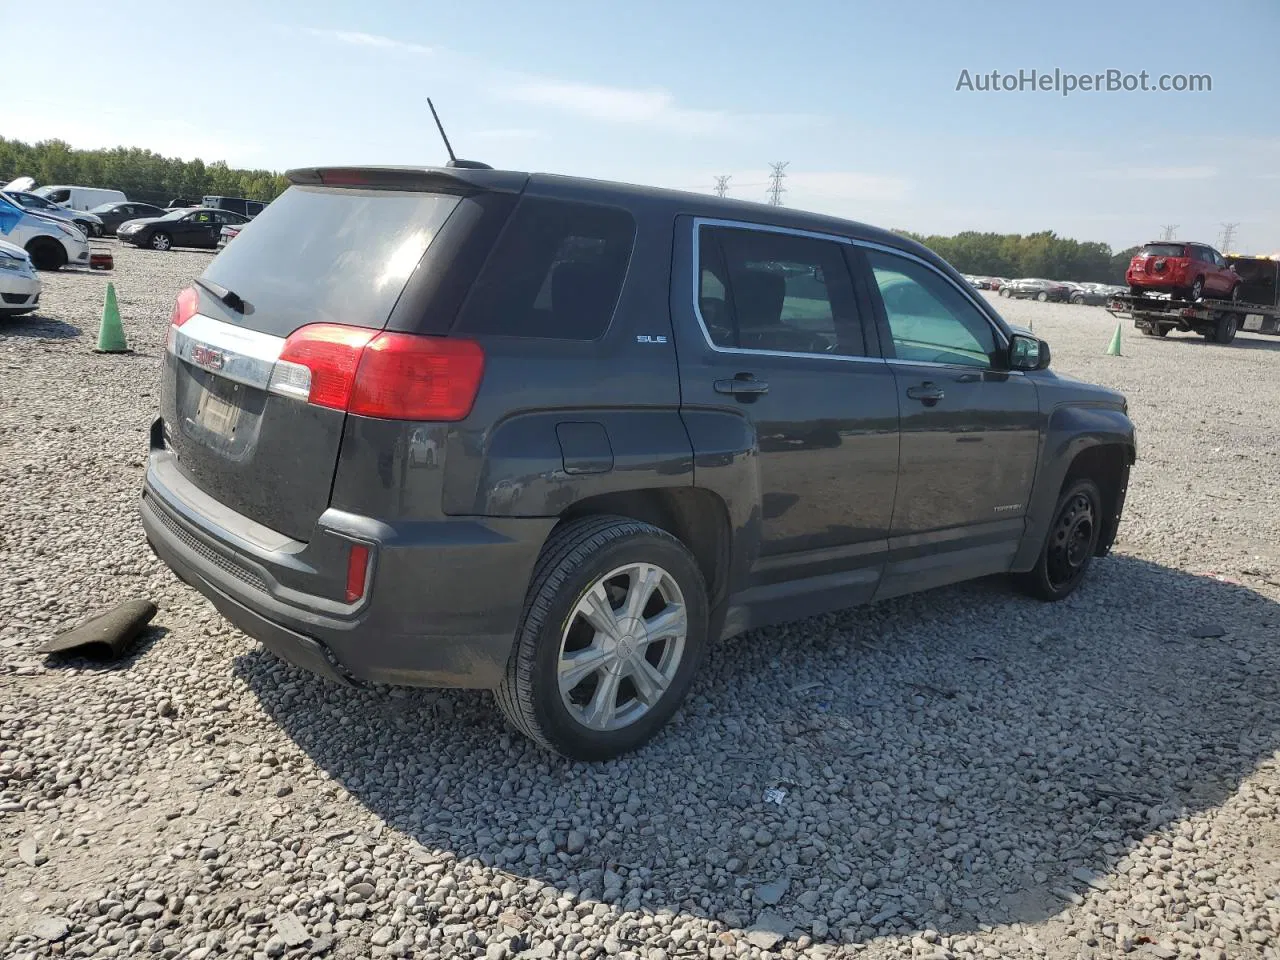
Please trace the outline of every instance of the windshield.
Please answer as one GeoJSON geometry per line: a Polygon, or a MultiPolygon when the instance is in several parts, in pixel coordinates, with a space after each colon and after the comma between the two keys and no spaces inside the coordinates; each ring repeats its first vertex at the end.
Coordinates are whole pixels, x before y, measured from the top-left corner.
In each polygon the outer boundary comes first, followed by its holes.
{"type": "Polygon", "coordinates": [[[118,204],[115,202],[109,202],[107,203],[100,204],[90,209],[89,212],[97,214],[108,213],[112,212],[118,204]]]}

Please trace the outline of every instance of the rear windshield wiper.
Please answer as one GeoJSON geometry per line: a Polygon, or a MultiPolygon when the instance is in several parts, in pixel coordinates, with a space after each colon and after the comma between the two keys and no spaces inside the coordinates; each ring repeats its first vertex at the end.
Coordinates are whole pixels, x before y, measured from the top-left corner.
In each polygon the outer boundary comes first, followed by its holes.
{"type": "Polygon", "coordinates": [[[246,303],[238,294],[214,282],[197,276],[194,282],[217,298],[221,302],[235,312],[244,314],[246,310],[246,303]]]}

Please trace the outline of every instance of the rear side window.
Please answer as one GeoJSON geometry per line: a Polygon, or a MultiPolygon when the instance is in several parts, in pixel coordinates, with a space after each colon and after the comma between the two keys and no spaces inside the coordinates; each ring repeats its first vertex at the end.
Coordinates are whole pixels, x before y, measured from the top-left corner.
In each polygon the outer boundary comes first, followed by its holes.
{"type": "Polygon", "coordinates": [[[858,356],[866,353],[852,285],[840,245],[835,242],[773,232],[737,228],[701,227],[699,234],[699,274],[698,311],[712,345],[723,349],[756,350],[774,353],[858,356]]]}
{"type": "Polygon", "coordinates": [[[455,331],[471,335],[492,335],[571,340],[595,340],[607,330],[621,293],[634,242],[635,221],[627,211],[612,207],[527,197],[521,200],[491,253],[459,316],[455,331]]]}
{"type": "Polygon", "coordinates": [[[1183,244],[1163,243],[1152,243],[1144,246],[1139,252],[1138,256],[1169,257],[1183,257],[1185,248],[1183,244]]]}
{"type": "Polygon", "coordinates": [[[215,258],[203,275],[240,296],[253,308],[243,316],[233,314],[228,318],[262,332],[284,337],[304,324],[326,322],[381,329],[386,323],[411,274],[459,201],[457,197],[424,193],[292,186],[215,258]]]}

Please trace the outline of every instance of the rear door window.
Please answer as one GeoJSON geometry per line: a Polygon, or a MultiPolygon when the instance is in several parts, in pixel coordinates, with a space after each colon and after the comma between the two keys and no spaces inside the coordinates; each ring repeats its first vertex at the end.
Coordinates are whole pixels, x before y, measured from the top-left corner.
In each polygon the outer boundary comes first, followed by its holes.
{"type": "Polygon", "coordinates": [[[383,328],[408,279],[459,201],[457,197],[427,193],[292,186],[254,220],[254,229],[243,233],[214,259],[203,276],[241,296],[253,310],[227,318],[260,331],[284,337],[304,324],[326,322],[374,328],[383,328]]]}
{"type": "Polygon", "coordinates": [[[829,356],[860,356],[866,353],[852,285],[839,243],[764,230],[700,227],[698,309],[706,333],[714,346],[723,349],[829,356]]]}
{"type": "MultiPolygon", "coordinates": [[[[573,340],[595,340],[605,333],[618,302],[632,251],[636,227],[632,214],[620,208],[528,197],[521,200],[486,262],[461,311],[456,327],[458,333],[573,340]]],[[[270,215],[274,202],[254,222],[270,215]]]]}

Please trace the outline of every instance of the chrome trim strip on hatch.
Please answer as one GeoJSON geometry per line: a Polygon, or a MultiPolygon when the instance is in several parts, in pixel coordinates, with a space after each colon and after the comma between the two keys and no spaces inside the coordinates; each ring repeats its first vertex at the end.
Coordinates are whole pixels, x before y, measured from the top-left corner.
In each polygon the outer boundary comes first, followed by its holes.
{"type": "Polygon", "coordinates": [[[183,361],[229,380],[264,390],[268,388],[274,367],[284,348],[285,338],[247,329],[196,313],[185,323],[174,331],[173,352],[183,361]]]}

